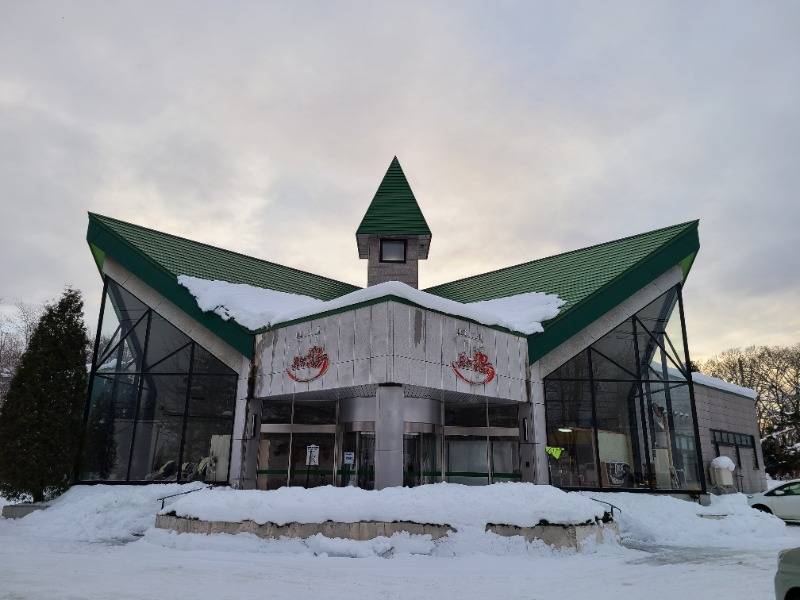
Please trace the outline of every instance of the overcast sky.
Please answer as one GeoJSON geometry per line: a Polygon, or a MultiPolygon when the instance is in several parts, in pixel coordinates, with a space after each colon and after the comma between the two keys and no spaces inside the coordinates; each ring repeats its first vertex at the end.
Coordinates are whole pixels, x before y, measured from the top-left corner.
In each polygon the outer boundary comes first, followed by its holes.
{"type": "Polygon", "coordinates": [[[358,260],[354,233],[392,157],[397,154],[433,233],[430,257],[420,268],[421,287],[699,218],[701,249],[685,289],[690,349],[698,359],[736,346],[800,343],[800,5],[796,2],[309,2],[0,2],[0,296],[5,303],[54,299],[68,283],[85,291],[87,323],[95,327],[102,284],[85,241],[88,210],[365,286],[367,264],[358,260]]]}

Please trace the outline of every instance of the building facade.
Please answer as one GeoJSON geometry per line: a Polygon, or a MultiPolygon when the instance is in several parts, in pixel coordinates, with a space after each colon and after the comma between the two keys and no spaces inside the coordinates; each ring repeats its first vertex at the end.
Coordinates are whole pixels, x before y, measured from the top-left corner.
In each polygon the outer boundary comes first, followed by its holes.
{"type": "Polygon", "coordinates": [[[90,213],[87,239],[105,284],[85,417],[87,431],[77,478],[84,482],[208,481],[243,488],[272,489],[283,486],[352,485],[370,489],[449,481],[477,486],[508,480],[551,484],[567,489],[628,490],[693,494],[705,492],[706,443],[701,446],[699,423],[714,432],[715,406],[699,420],[689,361],[681,291],[699,246],[696,222],[689,222],[417,291],[419,261],[427,259],[433,237],[397,159],[393,160],[355,235],[359,256],[367,261],[367,289],[90,213]],[[292,294],[319,307],[247,327],[225,300],[207,306],[179,278],[233,284],[270,293],[292,294]],[[531,328],[520,327],[512,318],[536,293],[558,296],[561,307],[531,328]],[[484,319],[488,305],[500,319],[484,319]]]}

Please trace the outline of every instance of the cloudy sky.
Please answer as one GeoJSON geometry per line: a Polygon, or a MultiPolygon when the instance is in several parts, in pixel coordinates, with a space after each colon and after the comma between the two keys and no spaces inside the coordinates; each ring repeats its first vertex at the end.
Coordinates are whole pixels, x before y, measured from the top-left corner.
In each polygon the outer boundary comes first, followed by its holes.
{"type": "Polygon", "coordinates": [[[0,0],[0,297],[4,303],[54,299],[67,283],[85,291],[87,322],[95,326],[102,284],[85,242],[88,210],[365,286],[366,267],[358,260],[354,232],[393,156],[397,154],[434,234],[429,261],[421,264],[421,287],[698,218],[702,248],[685,288],[690,349],[701,358],[735,346],[800,343],[800,4],[793,2],[279,2],[52,2],[0,0]]]}

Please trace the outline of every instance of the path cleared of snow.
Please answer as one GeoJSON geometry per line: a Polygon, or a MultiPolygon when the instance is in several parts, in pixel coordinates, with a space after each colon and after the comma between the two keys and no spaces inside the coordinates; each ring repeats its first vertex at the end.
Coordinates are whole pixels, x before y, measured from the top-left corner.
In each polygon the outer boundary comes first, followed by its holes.
{"type": "MultiPolygon", "coordinates": [[[[585,546],[579,551],[557,551],[541,543],[526,543],[521,537],[505,538],[470,527],[435,542],[427,536],[400,535],[363,542],[312,537],[307,540],[264,540],[248,534],[206,536],[157,530],[151,527],[162,505],[157,498],[199,486],[170,484],[145,486],[89,486],[73,488],[49,508],[16,521],[0,519],[0,597],[24,600],[37,598],[126,599],[244,598],[248,597],[349,599],[358,598],[470,599],[514,597],[542,600],[572,598],[600,600],[696,598],[770,600],[778,550],[800,545],[800,527],[788,527],[775,517],[749,509],[743,495],[720,496],[708,507],[668,497],[639,494],[558,493],[585,503],[586,495],[611,502],[622,510],[614,512],[621,529],[620,542],[585,546]],[[721,519],[705,519],[697,515],[728,515],[721,519]]],[[[167,500],[169,510],[195,496],[225,498],[234,491],[213,490],[167,500]]],[[[488,488],[474,488],[479,498],[488,488]]],[[[550,495],[549,486],[535,486],[550,495]]],[[[505,485],[490,486],[503,491],[505,485]]]]}

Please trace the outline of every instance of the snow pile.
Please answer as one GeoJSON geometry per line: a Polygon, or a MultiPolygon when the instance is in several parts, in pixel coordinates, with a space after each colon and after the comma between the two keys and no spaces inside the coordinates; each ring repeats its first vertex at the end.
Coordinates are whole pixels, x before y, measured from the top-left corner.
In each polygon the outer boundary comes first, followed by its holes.
{"type": "Polygon", "coordinates": [[[238,323],[251,330],[256,330],[279,321],[279,315],[299,310],[308,310],[314,313],[322,310],[323,301],[306,296],[286,293],[252,286],[245,284],[235,284],[222,281],[208,280],[182,275],[178,277],[178,282],[189,290],[196,300],[200,309],[205,312],[214,312],[225,320],[233,319],[238,323]]]}
{"type": "Polygon", "coordinates": [[[581,492],[581,494],[612,503],[622,510],[614,512],[614,519],[619,524],[621,537],[625,540],[663,545],[698,547],[709,546],[737,546],[742,539],[747,539],[748,546],[767,547],[775,545],[776,541],[787,536],[786,524],[778,518],[751,508],[744,494],[711,495],[711,505],[706,507],[695,503],[677,499],[668,496],[626,493],[595,493],[581,492]],[[701,518],[703,514],[709,517],[725,516],[721,518],[701,518]]]}
{"type": "Polygon", "coordinates": [[[162,512],[175,512],[176,516],[212,521],[238,521],[251,520],[261,524],[271,522],[281,525],[291,522],[312,523],[330,520],[340,522],[377,521],[409,521],[458,527],[475,526],[484,529],[487,523],[506,524],[524,527],[533,526],[543,520],[556,524],[575,524],[589,522],[602,517],[606,507],[578,494],[570,494],[550,486],[521,483],[502,483],[481,487],[440,483],[412,488],[388,488],[378,491],[368,491],[353,487],[283,488],[274,491],[234,490],[227,488],[208,489],[181,497],[162,512]]]}
{"type": "Polygon", "coordinates": [[[207,280],[180,274],[177,281],[188,289],[204,312],[212,311],[226,320],[233,318],[236,322],[251,330],[255,330],[376,299],[387,296],[394,296],[402,298],[422,307],[458,317],[464,317],[489,326],[500,326],[525,335],[543,331],[541,323],[558,315],[560,307],[566,302],[556,295],[539,292],[526,293],[504,298],[472,303],[462,303],[442,298],[413,288],[401,282],[390,281],[359,290],[329,301],[323,301],[306,296],[291,294],[240,284],[207,280]]]}
{"type": "Polygon", "coordinates": [[[727,391],[753,399],[757,399],[758,393],[752,389],[744,387],[698,372],[693,372],[691,375],[693,383],[727,391]]]}
{"type": "Polygon", "coordinates": [[[718,456],[711,461],[710,466],[711,468],[726,469],[732,472],[736,470],[736,466],[730,458],[726,456],[718,456]]]}
{"type": "Polygon", "coordinates": [[[10,522],[16,527],[26,530],[26,535],[34,536],[41,535],[53,538],[86,541],[113,540],[124,540],[143,533],[154,525],[154,518],[161,506],[159,498],[196,488],[198,484],[165,484],[163,485],[135,486],[119,485],[75,486],[54,501],[47,509],[34,512],[22,519],[10,522]]]}

